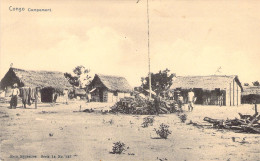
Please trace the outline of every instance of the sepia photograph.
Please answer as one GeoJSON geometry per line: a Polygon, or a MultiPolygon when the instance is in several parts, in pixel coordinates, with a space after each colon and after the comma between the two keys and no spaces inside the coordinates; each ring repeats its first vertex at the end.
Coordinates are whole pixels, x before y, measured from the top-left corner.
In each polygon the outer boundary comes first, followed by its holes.
{"type": "Polygon", "coordinates": [[[251,0],[99,0],[0,0],[0,161],[132,161],[260,161],[260,44],[260,1],[251,0]]]}

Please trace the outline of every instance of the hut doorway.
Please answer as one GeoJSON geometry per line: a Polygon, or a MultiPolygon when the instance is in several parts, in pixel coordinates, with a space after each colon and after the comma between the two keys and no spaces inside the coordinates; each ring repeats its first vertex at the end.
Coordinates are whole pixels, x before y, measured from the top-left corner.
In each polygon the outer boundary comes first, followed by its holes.
{"type": "Polygon", "coordinates": [[[103,89],[100,89],[99,92],[100,102],[103,102],[103,89]]]}
{"type": "Polygon", "coordinates": [[[194,88],[194,92],[196,99],[195,104],[203,104],[203,93],[204,93],[202,89],[203,88],[194,88]]]}
{"type": "Polygon", "coordinates": [[[53,95],[54,89],[52,88],[43,88],[41,91],[41,102],[52,102],[53,100],[53,95]]]}

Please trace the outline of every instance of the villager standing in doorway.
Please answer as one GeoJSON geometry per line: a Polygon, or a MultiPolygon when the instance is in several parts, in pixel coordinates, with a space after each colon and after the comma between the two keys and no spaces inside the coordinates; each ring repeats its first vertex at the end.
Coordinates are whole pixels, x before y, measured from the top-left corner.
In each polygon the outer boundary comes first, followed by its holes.
{"type": "Polygon", "coordinates": [[[11,98],[10,105],[11,110],[13,108],[14,110],[17,106],[18,97],[20,93],[19,88],[18,90],[17,85],[16,82],[13,86],[11,98]]]}
{"type": "Polygon", "coordinates": [[[65,104],[69,105],[68,104],[68,93],[69,93],[68,89],[65,89],[63,92],[65,104]]]}
{"type": "Polygon", "coordinates": [[[188,93],[188,111],[193,111],[194,105],[193,105],[195,98],[194,92],[193,92],[191,88],[190,91],[188,93]]]}
{"type": "Polygon", "coordinates": [[[183,101],[183,97],[180,93],[180,92],[179,90],[177,94],[178,98],[177,101],[178,105],[178,109],[181,113],[183,110],[182,109],[183,101]]]}

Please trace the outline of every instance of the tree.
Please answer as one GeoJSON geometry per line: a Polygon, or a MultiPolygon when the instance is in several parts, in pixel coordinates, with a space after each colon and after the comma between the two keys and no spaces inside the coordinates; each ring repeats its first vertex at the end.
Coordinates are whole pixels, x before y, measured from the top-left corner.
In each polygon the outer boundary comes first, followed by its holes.
{"type": "MultiPolygon", "coordinates": [[[[176,77],[176,74],[174,73],[170,73],[170,70],[166,68],[165,70],[161,71],[161,70],[157,73],[151,73],[151,82],[152,90],[158,94],[169,89],[172,84],[172,80],[175,75],[176,77]]],[[[144,89],[149,89],[149,76],[145,77],[143,77],[141,78],[142,86],[144,89]]]]}
{"type": "Polygon", "coordinates": [[[64,74],[65,78],[67,78],[70,84],[76,87],[87,87],[85,86],[89,83],[91,76],[88,74],[90,73],[90,69],[87,69],[83,66],[82,65],[75,67],[73,70],[73,74],[67,73],[64,74]]]}
{"type": "Polygon", "coordinates": [[[67,79],[72,86],[78,87],[79,85],[79,81],[77,76],[72,76],[72,74],[66,72],[64,75],[66,79],[67,77],[67,79]]]}
{"type": "Polygon", "coordinates": [[[251,83],[255,86],[260,86],[260,85],[259,81],[256,81],[251,83]]]}
{"type": "Polygon", "coordinates": [[[244,83],[244,86],[249,86],[249,83],[244,83]]]}

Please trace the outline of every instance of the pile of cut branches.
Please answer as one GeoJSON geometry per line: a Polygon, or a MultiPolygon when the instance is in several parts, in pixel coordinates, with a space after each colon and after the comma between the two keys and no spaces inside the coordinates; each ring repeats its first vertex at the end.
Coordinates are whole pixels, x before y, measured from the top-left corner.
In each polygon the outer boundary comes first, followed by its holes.
{"type": "Polygon", "coordinates": [[[219,119],[214,119],[207,117],[204,118],[204,121],[206,121],[212,124],[214,128],[229,129],[233,130],[237,130],[241,132],[253,133],[257,133],[260,134],[260,116],[258,112],[257,111],[257,105],[255,105],[255,114],[253,115],[244,115],[240,113],[239,112],[240,118],[239,120],[238,118],[232,119],[223,120],[219,119]]]}

